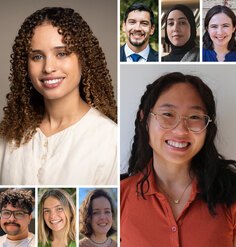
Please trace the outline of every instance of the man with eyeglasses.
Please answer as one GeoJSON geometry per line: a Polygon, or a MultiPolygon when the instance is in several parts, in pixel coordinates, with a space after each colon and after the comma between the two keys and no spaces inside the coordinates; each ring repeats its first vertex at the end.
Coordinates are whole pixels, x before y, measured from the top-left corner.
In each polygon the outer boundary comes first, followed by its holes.
{"type": "Polygon", "coordinates": [[[0,198],[0,217],[1,227],[6,234],[0,237],[0,247],[35,247],[35,238],[33,233],[29,232],[29,225],[32,218],[32,213],[34,206],[34,199],[30,190],[18,189],[9,189],[1,193],[0,198]]]}

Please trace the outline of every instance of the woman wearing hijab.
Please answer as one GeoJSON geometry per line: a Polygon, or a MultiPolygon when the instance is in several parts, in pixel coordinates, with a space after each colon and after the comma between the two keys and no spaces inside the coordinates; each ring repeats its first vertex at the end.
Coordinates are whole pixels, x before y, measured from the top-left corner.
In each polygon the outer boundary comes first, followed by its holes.
{"type": "Polygon", "coordinates": [[[199,61],[199,49],[196,44],[196,25],[194,16],[192,10],[188,7],[184,5],[178,4],[171,8],[166,15],[165,24],[165,42],[171,47],[171,51],[167,56],[162,57],[162,61],[168,62],[175,61],[182,61],[180,62],[189,61],[199,61]]]}

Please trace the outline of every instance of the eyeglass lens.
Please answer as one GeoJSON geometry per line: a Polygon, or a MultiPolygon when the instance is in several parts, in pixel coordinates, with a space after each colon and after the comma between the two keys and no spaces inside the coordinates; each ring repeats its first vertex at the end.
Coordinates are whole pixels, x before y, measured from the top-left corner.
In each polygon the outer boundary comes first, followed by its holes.
{"type": "Polygon", "coordinates": [[[22,219],[26,213],[26,212],[19,210],[14,211],[8,210],[2,210],[1,213],[1,217],[5,219],[9,219],[13,213],[14,218],[18,219],[22,219]]]}

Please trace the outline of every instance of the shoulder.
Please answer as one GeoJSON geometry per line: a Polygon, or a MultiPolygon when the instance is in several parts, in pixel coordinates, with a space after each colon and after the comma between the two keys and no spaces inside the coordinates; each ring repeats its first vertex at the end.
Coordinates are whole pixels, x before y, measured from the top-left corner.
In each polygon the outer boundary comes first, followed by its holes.
{"type": "Polygon", "coordinates": [[[203,61],[217,61],[216,56],[216,54],[214,50],[210,50],[210,49],[203,48],[202,52],[203,58],[202,56],[203,61]]]}
{"type": "Polygon", "coordinates": [[[135,174],[135,175],[129,177],[121,181],[120,186],[120,190],[121,196],[120,201],[121,199],[121,204],[126,201],[127,197],[128,199],[131,195],[131,197],[136,195],[136,185],[139,178],[139,174],[135,174]]]}
{"type": "Polygon", "coordinates": [[[87,239],[89,238],[84,238],[79,241],[79,246],[82,247],[91,247],[92,246],[89,240],[87,239]]]}
{"type": "Polygon", "coordinates": [[[148,57],[148,61],[158,61],[158,57],[159,53],[155,50],[151,48],[151,47],[150,45],[150,49],[148,57]]]}
{"type": "Polygon", "coordinates": [[[7,235],[6,234],[1,236],[0,237],[0,244],[4,243],[6,240],[7,235]]]}
{"type": "Polygon", "coordinates": [[[234,50],[230,51],[227,55],[226,53],[225,61],[236,61],[236,50],[234,50]]]}
{"type": "Polygon", "coordinates": [[[120,61],[122,62],[126,62],[125,48],[125,45],[124,45],[120,47],[120,61]]]}
{"type": "Polygon", "coordinates": [[[200,61],[199,47],[195,47],[193,48],[185,54],[183,58],[180,60],[183,61],[196,62],[200,61]]]}

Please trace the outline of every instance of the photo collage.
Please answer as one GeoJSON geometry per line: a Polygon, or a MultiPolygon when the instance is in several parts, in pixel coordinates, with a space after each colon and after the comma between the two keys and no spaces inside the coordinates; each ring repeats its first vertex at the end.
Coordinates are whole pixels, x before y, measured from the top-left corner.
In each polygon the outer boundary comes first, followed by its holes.
{"type": "Polygon", "coordinates": [[[236,0],[49,0],[1,0],[0,5],[1,51],[0,150],[0,247],[236,247],[236,150],[235,146],[236,132],[236,0]]]}

